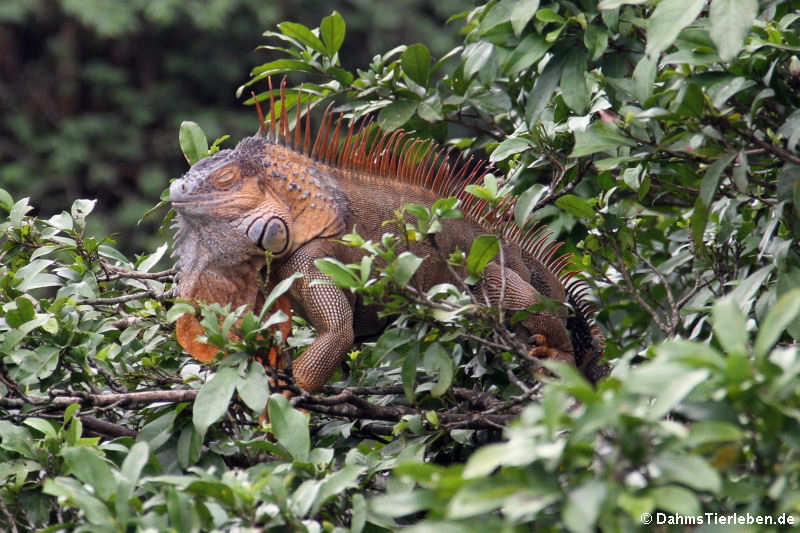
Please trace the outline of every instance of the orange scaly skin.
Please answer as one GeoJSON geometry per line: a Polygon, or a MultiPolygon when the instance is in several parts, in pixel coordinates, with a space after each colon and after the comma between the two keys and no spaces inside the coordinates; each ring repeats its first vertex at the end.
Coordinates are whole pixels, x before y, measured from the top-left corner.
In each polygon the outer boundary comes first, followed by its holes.
{"type": "MultiPolygon", "coordinates": [[[[335,125],[327,112],[312,150],[306,123],[304,147],[300,147],[301,126],[291,139],[285,119],[271,119],[270,130],[242,140],[234,150],[224,150],[194,165],[169,191],[177,215],[176,251],[180,268],[178,291],[180,297],[258,309],[262,306],[258,280],[267,249],[272,257],[269,282],[273,284],[298,272],[302,274],[287,293],[293,309],[316,327],[318,336],[292,367],[298,386],[312,393],[326,384],[358,337],[373,336],[386,325],[373,309],[365,309],[357,297],[330,284],[312,283],[330,280],[313,265],[317,258],[334,257],[345,263],[358,263],[364,252],[335,241],[355,226],[364,238],[380,242],[383,221],[395,218],[395,210],[410,202],[430,206],[442,196],[459,196],[464,219],[446,220],[435,239],[440,250],[468,249],[476,236],[490,232],[502,237],[504,264],[489,263],[476,293],[488,295],[490,303],[511,311],[522,310],[548,299],[569,304],[554,312],[534,312],[514,330],[532,346],[531,355],[573,362],[593,381],[601,376],[602,338],[592,320],[593,312],[585,297],[586,286],[567,270],[569,256],[556,254],[560,245],[538,228],[521,230],[506,216],[514,202],[507,203],[505,212],[491,213],[488,205],[465,192],[465,185],[483,180],[483,165],[451,165],[446,154],[421,141],[408,140],[406,132],[398,131],[368,139],[367,128],[341,133],[341,119],[335,125]]],[[[426,260],[411,282],[425,291],[437,283],[453,283],[450,272],[429,243],[412,244],[411,251],[426,260]]],[[[200,360],[208,360],[208,351],[194,339],[201,330],[193,317],[184,317],[178,321],[178,340],[187,351],[200,360]]]]}

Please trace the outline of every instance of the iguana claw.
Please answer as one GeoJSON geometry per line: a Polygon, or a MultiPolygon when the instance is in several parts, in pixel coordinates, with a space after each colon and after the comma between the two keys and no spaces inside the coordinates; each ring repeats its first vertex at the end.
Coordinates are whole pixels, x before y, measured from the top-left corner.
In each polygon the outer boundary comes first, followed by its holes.
{"type": "Polygon", "coordinates": [[[574,354],[548,346],[546,335],[540,334],[534,334],[531,339],[535,346],[529,350],[528,355],[535,358],[561,361],[570,364],[574,365],[575,361],[574,354]]]}

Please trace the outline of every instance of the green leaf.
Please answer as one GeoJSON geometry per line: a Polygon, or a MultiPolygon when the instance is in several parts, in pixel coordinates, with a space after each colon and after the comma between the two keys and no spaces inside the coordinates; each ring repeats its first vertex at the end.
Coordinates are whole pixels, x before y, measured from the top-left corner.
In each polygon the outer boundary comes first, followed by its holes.
{"type": "Polygon", "coordinates": [[[530,33],[524,37],[522,41],[516,46],[503,65],[503,72],[509,75],[513,75],[519,72],[527,69],[540,60],[554,43],[546,41],[541,35],[534,33],[530,33]]]}
{"type": "Polygon", "coordinates": [[[432,123],[443,120],[444,116],[442,112],[442,107],[439,101],[428,102],[427,100],[419,103],[417,111],[419,117],[428,122],[432,123]]]}
{"type": "Polygon", "coordinates": [[[91,199],[76,199],[71,206],[71,217],[77,222],[87,217],[93,210],[97,203],[97,200],[91,199]]]}
{"type": "Polygon", "coordinates": [[[647,22],[647,37],[646,54],[653,57],[669,47],[675,40],[680,32],[697,18],[706,3],[706,0],[661,0],[658,4],[647,22]]]}
{"type": "Polygon", "coordinates": [[[470,79],[487,64],[494,51],[494,45],[487,41],[481,41],[476,43],[472,43],[465,48],[463,53],[464,61],[463,70],[465,78],[470,79]]]}
{"type": "Polygon", "coordinates": [[[626,5],[631,5],[642,4],[650,0],[602,0],[598,5],[598,9],[603,10],[609,10],[616,9],[621,6],[626,5]]]}
{"type": "Polygon", "coordinates": [[[85,446],[74,446],[63,449],[61,453],[71,473],[83,482],[94,487],[99,497],[108,498],[116,492],[116,481],[109,464],[103,456],[95,449],[85,446]]]}
{"type": "Polygon", "coordinates": [[[417,101],[405,99],[400,99],[381,109],[378,115],[378,125],[385,131],[393,131],[403,126],[414,114],[418,105],[417,101]]]}
{"type": "Polygon", "coordinates": [[[121,523],[125,523],[128,519],[131,507],[129,501],[138,482],[142,471],[149,459],[149,447],[146,442],[137,442],[131,448],[124,460],[120,472],[120,478],[115,501],[115,505],[117,516],[121,523]]]}
{"type": "Polygon", "coordinates": [[[552,22],[562,24],[566,23],[566,20],[554,10],[550,8],[544,8],[537,11],[536,15],[536,19],[542,22],[548,23],[552,22]]]}
{"type": "Polygon", "coordinates": [[[63,425],[65,426],[71,421],[74,416],[80,412],[81,405],[77,403],[73,403],[68,406],[64,411],[64,421],[63,425]]]}
{"type": "Polygon", "coordinates": [[[587,69],[587,51],[581,46],[576,46],[571,49],[569,54],[566,59],[561,77],[560,86],[565,103],[574,111],[579,114],[583,114],[590,103],[590,95],[587,86],[585,76],[587,69]]]}
{"type": "Polygon", "coordinates": [[[468,274],[474,276],[480,276],[488,264],[496,257],[500,250],[500,244],[496,235],[479,235],[472,243],[467,259],[466,266],[468,274]]]}
{"type": "Polygon", "coordinates": [[[584,43],[589,53],[589,58],[594,61],[602,57],[608,47],[609,33],[606,28],[598,24],[593,23],[588,25],[584,34],[584,43]]]}
{"type": "Polygon", "coordinates": [[[527,221],[529,216],[538,203],[547,192],[548,188],[541,184],[536,183],[520,194],[514,206],[514,219],[518,226],[523,227],[527,221]]]}
{"type": "Polygon", "coordinates": [[[536,81],[528,96],[525,111],[526,122],[529,129],[533,130],[540,117],[550,100],[552,95],[559,83],[564,64],[564,57],[552,57],[542,72],[537,76],[536,81]]]}
{"type": "Polygon", "coordinates": [[[435,504],[435,498],[432,491],[423,489],[403,492],[390,492],[376,497],[370,500],[369,505],[372,512],[381,516],[392,517],[398,517],[416,513],[423,510],[428,509],[435,504]]]}
{"type": "Polygon", "coordinates": [[[327,48],[323,43],[309,28],[302,24],[291,22],[283,22],[277,25],[278,27],[283,34],[294,39],[320,53],[324,55],[327,53],[327,48]]]}
{"type": "Polygon", "coordinates": [[[333,280],[336,285],[342,288],[350,289],[360,286],[359,278],[349,267],[338,260],[333,258],[322,258],[314,261],[316,268],[321,272],[333,280]]]}
{"type": "Polygon", "coordinates": [[[34,319],[36,315],[33,304],[30,298],[26,296],[19,296],[14,301],[15,309],[7,305],[5,317],[6,321],[11,328],[19,328],[24,324],[34,319]]]}
{"type": "Polygon", "coordinates": [[[647,55],[643,55],[637,64],[633,72],[634,88],[634,93],[637,99],[642,103],[646,101],[652,92],[653,87],[658,71],[658,59],[647,55]]]}
{"type": "Polygon", "coordinates": [[[635,146],[635,141],[621,134],[615,125],[597,121],[584,131],[576,131],[574,135],[575,139],[575,145],[569,157],[575,158],[599,152],[606,152],[612,155],[616,155],[617,149],[623,146],[635,146]]]}
{"type": "Polygon", "coordinates": [[[5,210],[10,212],[14,205],[13,199],[9,193],[4,189],[0,188],[0,207],[4,208],[5,210]]]}
{"type": "Polygon", "coordinates": [[[178,438],[176,449],[178,461],[181,466],[185,468],[192,465],[197,462],[202,452],[203,442],[203,435],[196,431],[193,424],[188,424],[183,427],[178,438]]]}
{"type": "MultiPolygon", "coordinates": [[[[307,72],[312,73],[316,70],[313,66],[306,62],[298,60],[286,59],[280,59],[274,61],[262,64],[252,69],[251,74],[252,78],[244,85],[239,88],[240,92],[245,87],[268,76],[284,73],[295,72],[307,72]]],[[[268,99],[269,95],[269,91],[256,95],[256,100],[260,101],[268,99]]],[[[252,98],[245,101],[245,105],[254,103],[252,98]]]]}
{"type": "Polygon", "coordinates": [[[775,264],[768,264],[750,275],[743,280],[739,281],[737,287],[729,294],[745,313],[749,312],[753,299],[760,288],[764,286],[769,276],[775,268],[775,264]]]}
{"type": "Polygon", "coordinates": [[[452,519],[461,519],[475,516],[490,512],[504,505],[508,499],[521,492],[525,488],[520,482],[500,479],[483,479],[462,488],[449,501],[447,507],[447,516],[452,519]]]}
{"type": "Polygon", "coordinates": [[[208,149],[207,139],[203,131],[197,123],[190,121],[182,121],[179,132],[179,143],[182,151],[189,165],[193,165],[207,155],[208,149]]]}
{"type": "Polygon", "coordinates": [[[419,43],[410,46],[404,51],[401,57],[401,66],[406,75],[419,85],[426,88],[429,82],[431,59],[430,53],[425,45],[419,43]]]}
{"type": "Polygon", "coordinates": [[[269,392],[269,381],[263,366],[256,361],[251,361],[250,368],[247,377],[243,380],[239,381],[237,385],[237,389],[244,403],[252,410],[257,413],[263,413],[267,403],[269,392]]]}
{"type": "Polygon", "coordinates": [[[43,434],[47,438],[58,438],[57,432],[55,428],[51,422],[40,418],[34,417],[24,419],[23,424],[35,429],[43,434]]]}
{"type": "Polygon", "coordinates": [[[732,442],[737,441],[743,438],[745,434],[740,428],[730,423],[712,420],[702,421],[692,423],[689,434],[686,440],[687,445],[692,446],[697,446],[712,442],[732,442]]]}
{"type": "Polygon", "coordinates": [[[417,270],[423,262],[423,258],[419,257],[408,251],[404,251],[390,264],[389,272],[393,280],[398,286],[403,287],[407,285],[417,270]]]}
{"type": "Polygon", "coordinates": [[[195,307],[189,303],[183,302],[175,302],[172,306],[167,312],[166,317],[168,323],[172,323],[185,314],[193,315],[195,311],[195,307]]]}
{"type": "Polygon", "coordinates": [[[352,465],[345,465],[340,470],[329,475],[323,480],[310,511],[310,515],[316,515],[322,505],[328,502],[332,497],[337,495],[350,488],[357,488],[356,479],[366,470],[366,466],[352,465]]]}
{"type": "MultiPolygon", "coordinates": [[[[698,385],[708,379],[710,372],[706,369],[695,369],[697,370],[686,371],[681,373],[678,379],[671,380],[659,388],[654,388],[655,401],[649,408],[651,419],[659,419],[664,416],[675,407],[698,385]]],[[[642,373],[637,373],[636,376],[642,376],[642,373]]]]}
{"type": "Polygon", "coordinates": [[[700,194],[700,198],[706,207],[710,207],[713,197],[717,190],[721,175],[727,167],[735,158],[738,153],[735,152],[726,154],[715,161],[706,171],[701,183],[700,194]]]}
{"type": "Polygon", "coordinates": [[[431,394],[434,398],[439,397],[445,393],[451,385],[454,374],[453,360],[439,342],[435,342],[428,347],[425,352],[423,358],[423,362],[427,375],[435,375],[437,378],[435,383],[431,389],[431,394]]]}
{"type": "Polygon", "coordinates": [[[648,496],[657,503],[659,509],[682,516],[697,516],[701,514],[701,506],[695,493],[685,488],[676,486],[668,485],[669,486],[657,487],[647,491],[648,496]]]}
{"type": "Polygon", "coordinates": [[[175,531],[200,531],[200,517],[194,504],[195,503],[192,496],[173,487],[169,487],[166,493],[166,506],[170,524],[175,531]]]}
{"type": "MultiPolygon", "coordinates": [[[[90,530],[97,531],[115,531],[117,525],[112,518],[109,508],[98,498],[89,493],[77,480],[66,477],[58,477],[54,479],[50,478],[46,479],[42,488],[43,493],[58,497],[81,509],[90,523],[98,527],[90,530]]],[[[59,524],[59,529],[63,529],[63,525],[59,524]]]]}
{"type": "Polygon", "coordinates": [[[282,295],[288,291],[295,280],[303,277],[302,273],[296,272],[277,283],[265,300],[264,307],[267,309],[271,308],[272,306],[280,297],[282,295]]]}
{"type": "Polygon", "coordinates": [[[702,87],[698,84],[690,81],[682,92],[682,98],[676,112],[680,117],[693,118],[700,117],[704,111],[706,102],[702,87]]]}
{"type": "Polygon", "coordinates": [[[556,206],[579,218],[593,218],[595,214],[594,210],[588,202],[584,199],[575,195],[568,194],[561,197],[555,202],[556,206]]]}
{"type": "Polygon", "coordinates": [[[25,368],[38,380],[42,380],[47,378],[54,372],[58,365],[60,350],[60,346],[52,346],[45,345],[37,347],[34,351],[35,357],[29,358],[26,362],[25,368]]]}
{"type": "Polygon", "coordinates": [[[351,524],[350,533],[362,533],[367,519],[367,505],[363,494],[357,493],[352,496],[351,505],[351,524]]]}
{"type": "Polygon", "coordinates": [[[417,365],[419,358],[419,345],[415,343],[404,355],[402,360],[401,373],[402,383],[405,396],[410,404],[415,404],[415,393],[417,377],[417,365]]]}
{"type": "Polygon", "coordinates": [[[513,31],[516,36],[520,36],[525,27],[528,23],[535,15],[539,7],[540,0],[518,0],[512,9],[510,17],[513,31]]]}
{"type": "Polygon", "coordinates": [[[31,459],[38,458],[32,447],[33,439],[29,431],[23,427],[16,425],[4,420],[0,420],[0,449],[16,452],[25,458],[31,459]]]}
{"type": "Polygon", "coordinates": [[[501,142],[492,152],[490,156],[490,162],[494,162],[501,161],[512,155],[525,151],[533,147],[533,143],[528,139],[517,137],[510,137],[501,142]]]}
{"type": "Polygon", "coordinates": [[[218,370],[215,376],[210,379],[199,391],[193,405],[193,423],[196,429],[201,435],[205,435],[207,430],[212,424],[221,419],[227,410],[238,380],[237,372],[231,367],[223,367],[218,370]]]}
{"type": "Polygon", "coordinates": [[[746,326],[746,317],[732,297],[726,297],[715,303],[712,308],[712,322],[716,339],[726,351],[732,354],[743,355],[747,354],[747,348],[748,334],[746,326]]]}
{"type": "Polygon", "coordinates": [[[149,448],[146,442],[138,442],[133,445],[123,461],[120,472],[122,478],[129,482],[131,486],[135,486],[139,479],[142,471],[149,459],[149,448]]]}
{"type": "Polygon", "coordinates": [[[569,492],[562,513],[562,518],[567,529],[574,533],[590,533],[596,530],[595,524],[600,513],[601,506],[606,498],[607,488],[604,482],[597,480],[593,480],[585,483],[569,492]]]}
{"type": "Polygon", "coordinates": [[[268,413],[273,433],[278,441],[291,455],[297,461],[306,462],[309,456],[310,448],[310,437],[307,416],[294,408],[283,395],[275,393],[271,395],[268,401],[268,413]]]}
{"type": "Polygon", "coordinates": [[[784,331],[791,324],[800,319],[800,289],[794,289],[784,294],[767,314],[760,326],[758,334],[755,341],[754,350],[756,357],[761,357],[765,356],[770,348],[777,342],[784,331]]]}
{"type": "Polygon", "coordinates": [[[29,205],[29,198],[26,197],[16,202],[11,209],[8,217],[12,224],[12,227],[21,227],[24,216],[34,207],[29,205]]]}
{"type": "Polygon", "coordinates": [[[694,455],[665,452],[658,456],[654,461],[655,466],[661,471],[661,478],[665,480],[680,483],[699,491],[705,491],[716,493],[721,490],[721,480],[717,471],[702,458],[694,455]]]}
{"type": "Polygon", "coordinates": [[[699,195],[695,203],[690,222],[691,226],[692,239],[696,247],[701,248],[704,246],[704,236],[709,214],[709,210],[702,200],[702,199],[699,195]]]}
{"type": "Polygon", "coordinates": [[[328,56],[331,57],[338,52],[344,42],[346,31],[346,23],[342,16],[337,11],[333,11],[332,14],[323,18],[320,25],[320,33],[328,56]]]}
{"type": "Polygon", "coordinates": [[[712,0],[709,13],[710,25],[710,36],[717,48],[721,61],[729,61],[737,55],[743,46],[745,38],[750,30],[758,13],[758,0],[712,0]]]}

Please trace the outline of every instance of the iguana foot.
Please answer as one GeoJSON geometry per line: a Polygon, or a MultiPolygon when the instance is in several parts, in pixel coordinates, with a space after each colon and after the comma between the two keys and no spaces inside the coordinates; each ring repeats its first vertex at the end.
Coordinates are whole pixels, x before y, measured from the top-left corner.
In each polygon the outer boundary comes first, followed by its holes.
{"type": "Polygon", "coordinates": [[[531,339],[535,346],[528,351],[529,355],[538,359],[545,359],[561,361],[575,366],[575,359],[572,353],[557,349],[549,346],[545,335],[541,334],[533,334],[531,339]]]}

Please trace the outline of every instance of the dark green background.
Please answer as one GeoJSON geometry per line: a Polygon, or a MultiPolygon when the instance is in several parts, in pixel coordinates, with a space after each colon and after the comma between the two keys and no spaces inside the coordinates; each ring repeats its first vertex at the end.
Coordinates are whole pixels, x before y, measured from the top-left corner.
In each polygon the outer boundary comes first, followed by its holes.
{"type": "Polygon", "coordinates": [[[75,198],[97,198],[99,215],[92,218],[91,234],[114,236],[120,249],[132,254],[150,249],[165,237],[157,232],[164,211],[154,214],[137,227],[137,220],[154,204],[170,179],[178,176],[187,168],[178,146],[178,128],[182,120],[197,121],[211,139],[230,133],[229,145],[258,128],[254,112],[235,97],[235,89],[246,80],[252,67],[279,56],[255,47],[268,42],[261,34],[286,19],[314,27],[333,10],[341,12],[348,24],[346,40],[340,54],[345,69],[365,68],[373,56],[400,44],[423,42],[438,56],[457,44],[460,23],[446,24],[446,17],[472,7],[470,0],[341,1],[190,0],[3,0],[0,4],[0,185],[16,199],[29,195],[38,215],[45,218],[69,207],[75,198]]]}

